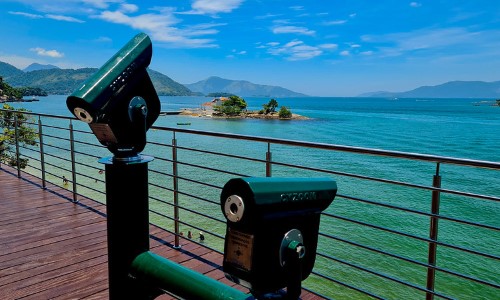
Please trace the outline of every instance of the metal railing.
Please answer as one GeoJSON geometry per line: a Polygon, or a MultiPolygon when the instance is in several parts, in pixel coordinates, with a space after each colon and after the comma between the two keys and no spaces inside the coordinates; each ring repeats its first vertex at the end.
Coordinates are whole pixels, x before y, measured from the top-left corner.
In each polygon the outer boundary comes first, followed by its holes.
{"type": "MultiPolygon", "coordinates": [[[[250,176],[292,176],[297,177],[330,176],[336,179],[339,191],[332,205],[322,216],[317,258],[313,272],[303,284],[305,288],[326,298],[355,299],[494,299],[500,292],[500,217],[500,162],[483,161],[337,145],[165,127],[152,127],[148,133],[148,145],[143,153],[156,157],[150,164],[150,221],[175,235],[175,247],[181,247],[181,239],[187,239],[218,252],[222,252],[225,229],[225,219],[220,211],[219,194],[226,181],[233,177],[250,176]]],[[[96,162],[98,158],[109,155],[108,151],[98,144],[86,125],[65,117],[29,113],[30,120],[24,124],[37,130],[38,146],[22,145],[17,138],[9,142],[11,155],[30,160],[24,171],[16,164],[19,176],[26,172],[41,178],[44,189],[47,182],[65,187],[72,192],[74,202],[82,195],[104,203],[105,197],[103,167],[96,162]]]]}

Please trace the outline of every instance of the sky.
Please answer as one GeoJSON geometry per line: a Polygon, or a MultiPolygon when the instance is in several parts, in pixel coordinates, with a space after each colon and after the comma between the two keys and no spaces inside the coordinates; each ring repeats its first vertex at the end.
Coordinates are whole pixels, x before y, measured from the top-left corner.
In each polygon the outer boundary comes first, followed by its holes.
{"type": "Polygon", "coordinates": [[[436,85],[456,80],[500,81],[500,1],[496,0],[307,0],[155,0],[151,1],[127,0],[0,0],[0,60],[22,69],[33,63],[50,64],[63,68],[99,67],[137,33],[144,32],[151,37],[153,44],[153,57],[150,67],[183,84],[193,83],[214,76],[235,80],[247,80],[254,83],[280,86],[312,96],[356,96],[366,92],[383,91],[402,92],[426,85],[436,85]]]}

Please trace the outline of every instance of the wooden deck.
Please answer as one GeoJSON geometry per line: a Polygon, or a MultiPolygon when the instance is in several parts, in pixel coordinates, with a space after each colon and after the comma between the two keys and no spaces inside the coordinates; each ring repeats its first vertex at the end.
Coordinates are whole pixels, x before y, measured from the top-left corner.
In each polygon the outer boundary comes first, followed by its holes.
{"type": "MultiPolygon", "coordinates": [[[[40,180],[23,173],[23,178],[19,179],[13,169],[2,165],[0,175],[0,300],[17,299],[108,299],[106,228],[105,206],[94,201],[80,198],[78,204],[72,203],[70,191],[54,185],[48,185],[46,190],[41,189],[40,180]]],[[[179,251],[173,248],[174,235],[160,228],[151,225],[150,232],[150,250],[171,260],[232,286],[221,271],[222,255],[188,240],[181,239],[182,247],[179,251]]],[[[323,299],[303,290],[302,299],[323,299]]],[[[171,296],[165,295],[156,299],[176,299],[171,296]]],[[[242,287],[236,287],[245,291],[242,287]]]]}

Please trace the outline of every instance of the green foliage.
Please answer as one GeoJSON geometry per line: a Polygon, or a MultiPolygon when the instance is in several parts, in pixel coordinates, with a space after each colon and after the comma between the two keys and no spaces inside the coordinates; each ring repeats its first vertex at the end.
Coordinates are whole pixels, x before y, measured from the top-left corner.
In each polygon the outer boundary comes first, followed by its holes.
{"type": "Polygon", "coordinates": [[[247,105],[246,101],[242,98],[238,96],[232,95],[234,96],[230,96],[227,100],[223,101],[221,105],[218,105],[214,106],[214,110],[225,115],[233,116],[235,115],[239,115],[242,111],[246,109],[247,105]]]}
{"type": "Polygon", "coordinates": [[[500,105],[500,99],[498,99],[497,101],[496,99],[496,103],[499,107],[500,105]]]}
{"type": "Polygon", "coordinates": [[[281,107],[278,114],[279,116],[279,118],[286,119],[288,119],[292,117],[292,112],[285,106],[281,106],[281,107]]]}
{"type": "MultiPolygon", "coordinates": [[[[16,109],[5,103],[2,108],[6,110],[0,110],[0,128],[2,128],[2,133],[0,136],[0,161],[8,164],[12,166],[17,166],[17,158],[15,153],[16,143],[16,126],[17,128],[17,138],[20,148],[28,145],[33,146],[37,146],[37,133],[35,129],[31,127],[28,123],[32,122],[31,118],[27,115],[21,112],[28,112],[25,108],[16,109]]],[[[24,158],[20,158],[19,163],[21,169],[27,167],[28,159],[24,158]]]]}
{"type": "Polygon", "coordinates": [[[208,92],[207,97],[228,97],[235,96],[235,95],[230,93],[224,92],[212,92],[214,93],[209,93],[208,92]]]}
{"type": "Polygon", "coordinates": [[[18,99],[22,98],[22,92],[18,89],[12,87],[8,84],[3,81],[2,77],[0,77],[0,96],[4,96],[8,99],[18,99]]]}
{"type": "Polygon", "coordinates": [[[276,109],[278,106],[278,102],[273,97],[268,103],[263,105],[263,113],[266,114],[272,113],[276,111],[276,109]]]}
{"type": "Polygon", "coordinates": [[[22,96],[47,96],[48,94],[43,89],[36,87],[38,88],[28,87],[23,87],[19,88],[20,92],[21,90],[22,96]]]}

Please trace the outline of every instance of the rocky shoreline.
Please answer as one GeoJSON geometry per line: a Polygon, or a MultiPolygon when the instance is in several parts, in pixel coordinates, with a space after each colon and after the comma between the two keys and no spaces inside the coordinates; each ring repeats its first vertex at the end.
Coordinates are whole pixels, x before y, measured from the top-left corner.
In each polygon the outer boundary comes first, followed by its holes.
{"type": "Polygon", "coordinates": [[[243,112],[239,115],[231,116],[220,114],[212,110],[192,109],[182,109],[180,115],[195,117],[219,118],[224,119],[243,119],[247,118],[252,119],[277,120],[309,120],[310,118],[300,115],[296,114],[292,114],[291,118],[280,118],[278,113],[276,112],[271,113],[267,114],[262,114],[257,111],[251,111],[243,112]]]}

